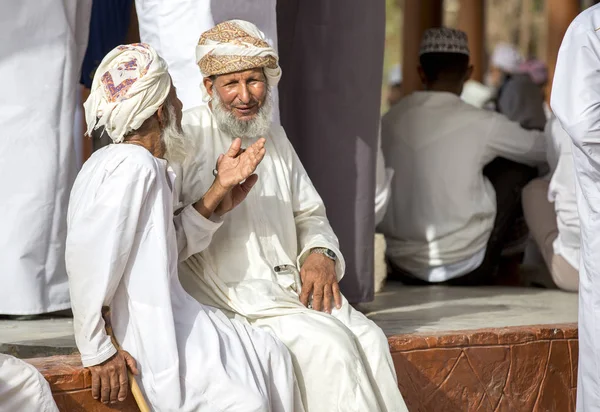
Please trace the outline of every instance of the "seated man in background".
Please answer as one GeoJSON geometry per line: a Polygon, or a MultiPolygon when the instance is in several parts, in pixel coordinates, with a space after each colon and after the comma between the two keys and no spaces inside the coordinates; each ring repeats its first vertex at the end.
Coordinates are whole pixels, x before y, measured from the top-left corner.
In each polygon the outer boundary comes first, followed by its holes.
{"type": "Polygon", "coordinates": [[[182,289],[177,272],[177,261],[202,250],[210,243],[212,235],[222,224],[221,216],[241,202],[257,180],[253,172],[264,156],[264,140],[259,140],[239,156],[240,140],[234,140],[217,165],[218,176],[208,186],[199,201],[173,214],[173,188],[175,176],[166,159],[182,161],[188,146],[181,132],[181,103],[177,98],[165,63],[150,46],[143,44],[118,46],[105,57],[95,74],[90,96],[85,105],[89,136],[95,128],[107,134],[115,143],[98,150],[85,164],[74,185],[69,206],[66,258],[73,308],[75,336],[83,365],[92,371],[92,395],[106,403],[125,400],[128,388],[127,367],[139,375],[139,383],[153,409],[159,411],[276,411],[289,412],[303,410],[295,383],[290,355],[285,347],[270,334],[230,319],[216,309],[199,304],[182,289]],[[115,337],[124,350],[116,348],[107,334],[101,312],[104,306],[110,306],[115,337]]]}
{"type": "Polygon", "coordinates": [[[576,292],[579,286],[580,228],[576,197],[575,174],[572,153],[572,142],[556,117],[552,117],[546,128],[548,161],[551,171],[551,179],[536,179],[527,185],[523,191],[523,209],[530,232],[541,253],[545,263],[555,284],[563,290],[576,292]]]}
{"type": "Polygon", "coordinates": [[[546,114],[544,108],[544,98],[539,86],[534,81],[527,71],[522,71],[523,58],[513,45],[506,44],[498,44],[495,49],[491,59],[489,79],[492,87],[497,89],[495,104],[496,111],[503,114],[511,120],[517,122],[524,128],[530,130],[544,130],[546,122],[546,114]]]}
{"type": "Polygon", "coordinates": [[[471,72],[466,34],[458,30],[439,28],[426,31],[422,40],[419,72],[426,90],[406,97],[385,115],[382,122],[382,145],[387,167],[393,167],[392,198],[383,222],[379,227],[386,236],[388,258],[397,276],[407,283],[435,283],[448,281],[455,284],[472,284],[491,283],[500,259],[500,254],[521,206],[520,191],[536,174],[535,169],[515,162],[534,165],[545,160],[544,133],[536,131],[527,131],[498,113],[476,108],[459,99],[464,85],[471,72]]]}
{"type": "Polygon", "coordinates": [[[217,307],[256,326],[273,332],[291,351],[306,411],[383,412],[407,411],[399,391],[387,339],[379,327],[353,308],[341,294],[338,283],[344,273],[344,260],[339,250],[338,241],[328,221],[323,202],[311,182],[282,127],[272,122],[270,89],[277,85],[281,74],[276,51],[270,47],[256,26],[246,21],[233,20],[224,22],[202,34],[196,52],[198,63],[204,79],[204,95],[209,104],[185,111],[183,121],[184,131],[200,145],[194,157],[184,163],[181,183],[183,204],[190,204],[197,200],[212,183],[214,162],[236,137],[242,137],[244,146],[250,146],[265,136],[268,150],[257,172],[260,178],[244,202],[226,216],[223,225],[214,235],[210,246],[180,264],[180,276],[185,289],[201,302],[217,307]]]}

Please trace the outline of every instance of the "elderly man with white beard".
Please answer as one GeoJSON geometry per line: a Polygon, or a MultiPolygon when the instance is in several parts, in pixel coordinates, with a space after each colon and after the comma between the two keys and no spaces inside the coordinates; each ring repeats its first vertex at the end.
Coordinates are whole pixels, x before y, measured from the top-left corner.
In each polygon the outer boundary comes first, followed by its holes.
{"type": "Polygon", "coordinates": [[[274,332],[290,351],[305,407],[308,412],[335,411],[352,412],[407,411],[399,390],[387,340],[381,329],[352,307],[341,294],[338,284],[344,273],[345,264],[338,247],[338,241],[327,219],[324,206],[281,126],[271,123],[270,88],[275,87],[281,75],[277,53],[265,41],[263,34],[253,24],[240,20],[232,20],[220,24],[202,34],[197,49],[197,60],[203,76],[207,105],[185,111],[182,120],[184,132],[199,144],[195,156],[190,156],[182,166],[182,178],[177,184],[181,191],[180,206],[191,204],[201,197],[219,171],[212,168],[236,137],[242,137],[243,147],[250,147],[263,136],[267,139],[265,156],[257,171],[259,179],[245,201],[225,217],[223,224],[214,234],[210,246],[180,264],[180,278],[185,289],[202,303],[218,307],[233,317],[243,319],[251,325],[274,332]]]}
{"type": "Polygon", "coordinates": [[[265,155],[264,139],[259,139],[240,155],[240,139],[233,140],[217,166],[218,174],[199,201],[173,214],[173,188],[175,176],[167,161],[181,161],[186,150],[186,141],[181,132],[181,103],[177,98],[165,63],[149,45],[136,44],[118,47],[106,56],[97,70],[85,108],[89,135],[94,130],[108,134],[114,143],[96,152],[84,166],[75,183],[69,205],[66,259],[73,307],[75,335],[83,365],[90,368],[92,376],[92,395],[106,403],[125,400],[128,386],[127,368],[138,375],[137,381],[155,411],[260,412],[297,412],[303,409],[293,372],[292,360],[285,346],[269,333],[228,318],[217,309],[199,304],[184,291],[177,276],[177,262],[204,249],[222,223],[222,216],[243,201],[258,178],[252,173],[265,155]],[[116,338],[124,350],[116,348],[107,334],[101,312],[104,306],[111,306],[111,320],[116,338]]]}

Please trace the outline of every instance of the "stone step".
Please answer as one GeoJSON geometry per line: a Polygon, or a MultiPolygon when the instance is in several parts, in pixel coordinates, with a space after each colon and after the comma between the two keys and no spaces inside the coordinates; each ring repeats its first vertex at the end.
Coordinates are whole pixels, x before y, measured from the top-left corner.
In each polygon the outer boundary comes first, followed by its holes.
{"type": "MultiPolygon", "coordinates": [[[[577,369],[577,324],[558,325],[524,326],[453,332],[421,333],[390,336],[389,342],[399,382],[399,387],[411,412],[463,412],[488,411],[535,412],[539,411],[574,412],[577,369]]],[[[26,360],[36,366],[49,382],[60,410],[66,412],[90,411],[94,412],[119,411],[138,411],[137,406],[130,395],[125,403],[114,406],[104,405],[92,398],[90,373],[81,366],[78,355],[66,355],[26,360]]]]}

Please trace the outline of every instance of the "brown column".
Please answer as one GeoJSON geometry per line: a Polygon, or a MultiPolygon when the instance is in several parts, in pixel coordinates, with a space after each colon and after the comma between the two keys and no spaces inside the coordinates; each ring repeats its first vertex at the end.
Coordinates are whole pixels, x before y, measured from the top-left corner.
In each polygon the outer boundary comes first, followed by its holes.
{"type": "Polygon", "coordinates": [[[417,68],[419,64],[419,50],[421,38],[424,31],[429,28],[442,26],[443,0],[405,0],[403,31],[403,84],[404,94],[409,94],[417,90],[421,89],[421,82],[418,75],[417,68]]]}
{"type": "Polygon", "coordinates": [[[468,37],[471,56],[471,62],[474,66],[474,71],[471,79],[482,82],[486,66],[485,41],[485,29],[484,0],[461,0],[458,19],[458,28],[466,33],[468,37]]]}
{"type": "Polygon", "coordinates": [[[547,61],[549,72],[549,80],[546,97],[549,100],[551,93],[552,82],[557,59],[558,52],[565,33],[573,19],[577,16],[580,11],[579,6],[579,0],[547,0],[546,4],[547,10],[547,61]]]}

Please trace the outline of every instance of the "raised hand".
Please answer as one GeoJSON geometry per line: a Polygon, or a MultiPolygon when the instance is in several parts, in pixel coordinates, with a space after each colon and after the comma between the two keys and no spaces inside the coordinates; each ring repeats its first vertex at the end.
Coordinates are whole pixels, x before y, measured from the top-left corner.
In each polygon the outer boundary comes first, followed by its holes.
{"type": "Polygon", "coordinates": [[[231,145],[228,151],[223,155],[219,156],[217,163],[217,171],[216,182],[225,189],[230,190],[251,176],[264,157],[266,152],[265,145],[266,139],[261,138],[244,151],[241,151],[241,139],[236,138],[231,145]]]}
{"type": "Polygon", "coordinates": [[[194,206],[202,216],[209,218],[212,213],[221,216],[231,210],[244,200],[249,192],[258,180],[258,176],[253,173],[264,157],[266,152],[265,145],[266,139],[261,138],[245,150],[241,150],[241,139],[237,138],[232,143],[227,153],[219,156],[216,167],[217,173],[214,182],[205,194],[194,206]]]}

